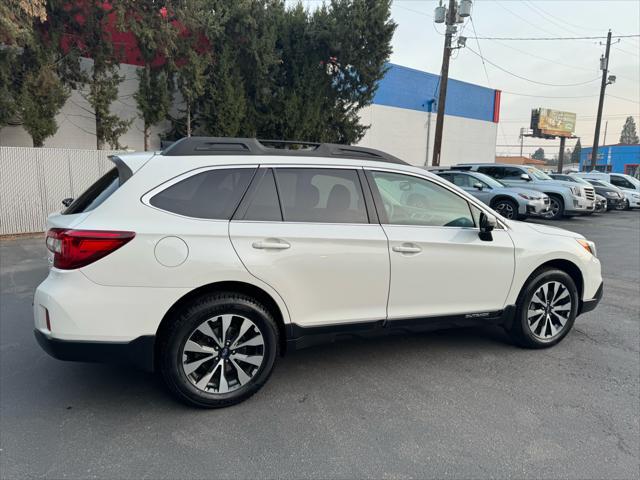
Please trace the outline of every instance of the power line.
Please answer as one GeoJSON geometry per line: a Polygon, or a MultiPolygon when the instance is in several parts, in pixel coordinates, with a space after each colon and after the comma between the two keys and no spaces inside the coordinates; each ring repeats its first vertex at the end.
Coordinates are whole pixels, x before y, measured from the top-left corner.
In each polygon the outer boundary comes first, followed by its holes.
{"type": "Polygon", "coordinates": [[[525,23],[533,27],[537,30],[540,30],[551,35],[555,35],[555,33],[538,26],[533,25],[529,20],[514,12],[496,0],[494,0],[494,4],[495,3],[501,8],[509,13],[513,16],[521,20],[525,23]]]}
{"type": "MultiPolygon", "coordinates": [[[[491,83],[486,65],[483,57],[481,48],[479,40],[476,37],[476,42],[480,55],[486,79],[487,79],[487,84],[491,89],[491,83]]],[[[469,18],[475,36],[477,37],[477,33],[473,19],[472,14],[469,18]]],[[[504,131],[504,127],[499,122],[499,128],[502,135],[504,141],[506,141],[506,135],[504,131]]]]}
{"type": "MultiPolygon", "coordinates": [[[[583,37],[478,37],[478,39],[483,40],[492,40],[515,41],[566,41],[575,40],[595,40],[606,39],[606,36],[585,36],[583,37]]],[[[640,34],[633,34],[629,35],[617,35],[611,37],[613,38],[639,38],[640,34]]]]}
{"type": "MultiPolygon", "coordinates": [[[[541,85],[545,86],[558,87],[572,87],[584,85],[592,83],[600,79],[597,77],[588,81],[570,84],[552,84],[530,79],[519,75],[508,70],[502,67],[491,61],[485,57],[484,60],[491,65],[508,74],[515,77],[532,83],[541,85]]],[[[467,49],[476,55],[482,58],[480,54],[469,47],[467,49]]]]}

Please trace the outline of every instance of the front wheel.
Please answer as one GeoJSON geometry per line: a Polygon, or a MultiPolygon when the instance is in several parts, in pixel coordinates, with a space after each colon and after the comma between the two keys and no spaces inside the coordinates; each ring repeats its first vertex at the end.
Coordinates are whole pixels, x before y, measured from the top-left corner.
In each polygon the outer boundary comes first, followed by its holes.
{"type": "Polygon", "coordinates": [[[564,202],[562,198],[558,196],[554,195],[550,195],[550,205],[549,212],[547,218],[555,220],[558,220],[562,218],[564,214],[564,202]]]}
{"type": "Polygon", "coordinates": [[[494,203],[493,209],[498,213],[504,217],[508,219],[513,219],[517,218],[518,214],[518,207],[515,201],[505,199],[501,199],[494,203]]]}
{"type": "Polygon", "coordinates": [[[572,328],[577,314],[579,297],[575,283],[571,277],[563,271],[555,269],[543,269],[534,274],[524,287],[519,297],[515,317],[509,333],[513,340],[518,344],[526,348],[546,348],[554,345],[561,341],[572,328]]]}
{"type": "Polygon", "coordinates": [[[212,408],[229,406],[243,401],[258,391],[271,375],[278,352],[278,331],[273,317],[265,307],[250,297],[233,293],[221,293],[200,298],[177,316],[160,338],[158,349],[160,371],[170,391],[179,399],[194,406],[212,408]]]}

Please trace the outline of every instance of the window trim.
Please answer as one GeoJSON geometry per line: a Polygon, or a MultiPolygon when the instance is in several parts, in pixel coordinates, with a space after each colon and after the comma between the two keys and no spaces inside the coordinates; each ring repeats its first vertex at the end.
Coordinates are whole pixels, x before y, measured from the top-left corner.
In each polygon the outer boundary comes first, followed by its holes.
{"type": "Polygon", "coordinates": [[[228,164],[224,165],[219,165],[196,168],[182,173],[167,180],[149,190],[140,197],[141,202],[148,207],[161,212],[183,218],[200,221],[211,222],[229,222],[234,216],[246,196],[247,192],[255,179],[259,165],[257,164],[243,164],[239,165],[228,164]],[[238,204],[229,219],[210,219],[185,215],[160,208],[155,206],[150,203],[151,198],[157,194],[176,184],[193,176],[206,172],[214,170],[228,170],[231,169],[254,169],[253,175],[246,190],[243,193],[238,204]]]}
{"type": "MultiPolygon", "coordinates": [[[[363,167],[365,175],[373,194],[373,198],[378,212],[382,211],[380,218],[380,224],[384,225],[417,228],[454,228],[479,231],[479,226],[469,227],[445,226],[415,225],[401,225],[388,223],[380,194],[378,190],[371,172],[377,171],[410,176],[425,180],[433,183],[449,191],[469,204],[470,214],[475,226],[476,222],[470,207],[473,206],[486,214],[495,215],[494,213],[488,210],[486,205],[482,203],[474,197],[460,189],[466,194],[462,195],[457,189],[459,188],[448,181],[435,175],[435,178],[404,170],[389,168],[367,167],[363,167]]],[[[496,215],[497,224],[496,230],[507,230],[510,228],[496,215]]]]}

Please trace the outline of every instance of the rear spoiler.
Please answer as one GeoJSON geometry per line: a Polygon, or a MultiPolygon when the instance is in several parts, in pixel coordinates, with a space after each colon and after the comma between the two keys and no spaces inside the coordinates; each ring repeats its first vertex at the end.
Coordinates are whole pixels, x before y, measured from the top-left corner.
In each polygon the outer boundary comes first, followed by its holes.
{"type": "Polygon", "coordinates": [[[153,152],[139,152],[137,153],[133,153],[110,155],[109,160],[113,162],[118,172],[121,186],[125,182],[148,161],[157,153],[153,152]]]}

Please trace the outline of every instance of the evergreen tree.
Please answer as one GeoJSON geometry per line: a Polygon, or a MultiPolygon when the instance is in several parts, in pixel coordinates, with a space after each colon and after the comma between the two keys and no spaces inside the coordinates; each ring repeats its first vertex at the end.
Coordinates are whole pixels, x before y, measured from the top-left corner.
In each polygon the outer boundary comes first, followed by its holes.
{"type": "Polygon", "coordinates": [[[162,69],[154,69],[147,65],[137,72],[139,81],[138,90],[134,95],[136,102],[144,123],[144,150],[149,150],[150,127],[165,119],[171,104],[171,97],[166,72],[162,69]]]}
{"type": "Polygon", "coordinates": [[[63,84],[57,74],[56,66],[57,50],[52,48],[41,24],[46,18],[43,1],[28,2],[22,1],[10,2],[0,8],[0,12],[6,14],[8,10],[12,16],[1,19],[2,37],[7,43],[0,51],[0,127],[13,122],[22,125],[32,138],[34,147],[41,147],[46,138],[54,134],[58,128],[55,118],[69,96],[68,88],[63,84]],[[6,28],[15,23],[15,29],[6,28]]]}
{"type": "Polygon", "coordinates": [[[46,46],[40,46],[35,49],[26,46],[18,59],[17,69],[22,70],[18,76],[21,85],[18,94],[17,111],[22,121],[22,125],[32,138],[34,147],[42,147],[46,138],[55,134],[58,128],[55,117],[64,105],[69,96],[69,89],[62,83],[50,61],[51,57],[46,46]]]}
{"type": "Polygon", "coordinates": [[[91,107],[95,118],[96,147],[101,150],[107,144],[114,148],[122,148],[119,139],[128,129],[133,121],[120,119],[118,115],[112,114],[110,109],[111,105],[118,97],[118,88],[124,78],[119,72],[120,53],[111,38],[109,26],[114,24],[116,18],[124,18],[123,11],[127,8],[127,3],[79,2],[75,3],[51,0],[47,4],[48,16],[51,20],[50,28],[53,32],[53,38],[60,38],[66,33],[66,48],[71,53],[61,65],[63,81],[75,87],[86,87],[82,94],[91,107]],[[92,59],[91,67],[87,71],[80,66],[80,55],[92,59]]]}
{"type": "Polygon", "coordinates": [[[543,148],[537,148],[531,157],[532,159],[541,160],[545,160],[545,153],[543,148]]]}
{"type": "Polygon", "coordinates": [[[150,128],[166,118],[172,103],[172,98],[168,74],[171,70],[174,60],[176,45],[177,29],[172,21],[174,14],[165,7],[160,7],[156,0],[128,0],[123,11],[125,16],[124,27],[134,34],[143,65],[137,73],[139,82],[138,91],[133,95],[143,120],[144,151],[148,150],[149,144],[150,128]]]}
{"type": "Polygon", "coordinates": [[[581,154],[581,149],[582,149],[581,145],[581,141],[582,140],[578,139],[574,148],[571,154],[571,163],[579,163],[581,154]]]}
{"type": "Polygon", "coordinates": [[[633,117],[629,115],[626,119],[623,127],[621,133],[619,143],[624,144],[639,144],[639,139],[636,128],[636,125],[633,117]]]}

